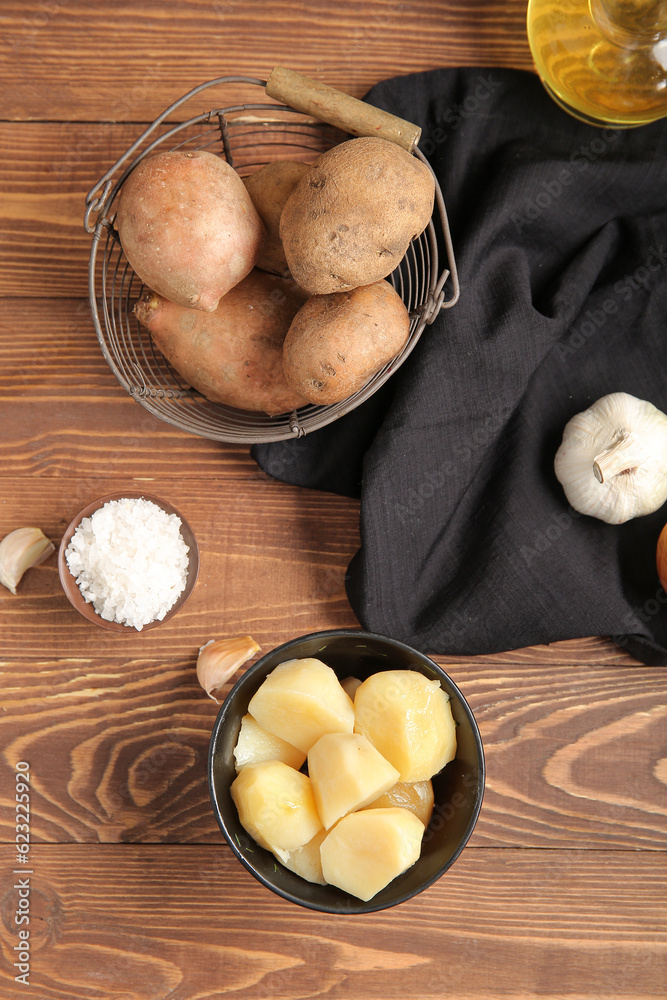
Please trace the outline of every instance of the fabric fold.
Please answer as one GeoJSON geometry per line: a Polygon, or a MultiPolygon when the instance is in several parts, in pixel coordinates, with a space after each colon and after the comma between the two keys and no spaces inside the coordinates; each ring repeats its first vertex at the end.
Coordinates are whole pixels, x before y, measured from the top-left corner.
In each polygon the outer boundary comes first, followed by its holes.
{"type": "Polygon", "coordinates": [[[461,284],[461,299],[426,328],[410,357],[375,395],[347,416],[300,440],[253,447],[253,456],[265,471],[286,482],[361,497],[361,546],[346,574],[349,601],[363,627],[401,639],[430,654],[484,654],[569,638],[608,635],[640,661],[667,664],[667,596],[657,577],[655,549],[667,508],[618,527],[572,511],[552,469],[566,421],[607,393],[624,390],[667,411],[667,122],[630,130],[600,129],[575,121],[553,104],[533,74],[511,70],[466,68],[440,70],[389,80],[373,88],[366,100],[422,126],[420,146],[434,169],[447,205],[461,284]]]}

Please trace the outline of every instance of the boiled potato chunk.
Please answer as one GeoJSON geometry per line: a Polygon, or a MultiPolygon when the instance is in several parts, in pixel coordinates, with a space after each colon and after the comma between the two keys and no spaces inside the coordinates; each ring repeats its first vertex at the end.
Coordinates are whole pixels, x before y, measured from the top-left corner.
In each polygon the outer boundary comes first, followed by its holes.
{"type": "Polygon", "coordinates": [[[429,824],[434,805],[434,795],[433,786],[430,780],[412,783],[398,782],[387,791],[369,804],[366,808],[382,808],[395,806],[409,809],[418,817],[425,827],[429,824]]]}
{"type": "Polygon", "coordinates": [[[280,761],[274,760],[245,765],[232,784],[230,791],[238,812],[240,821],[246,831],[260,846],[272,851],[276,849],[292,851],[309,842],[323,827],[316,809],[310,778],[280,761]]]}
{"type": "Polygon", "coordinates": [[[429,779],[443,768],[456,755],[456,731],[448,696],[441,687],[437,679],[431,680],[415,670],[390,670],[373,674],[363,682],[355,693],[355,732],[363,734],[398,771],[402,782],[415,782],[429,779]]]}
{"type": "Polygon", "coordinates": [[[340,683],[353,702],[356,691],[362,682],[359,678],[352,676],[344,678],[340,683]]]}
{"type": "Polygon", "coordinates": [[[338,819],[350,812],[363,807],[394,785],[398,778],[398,772],[375,748],[363,735],[352,733],[332,733],[323,735],[308,752],[308,770],[319,815],[326,829],[331,828],[338,819]]]}
{"type": "Polygon", "coordinates": [[[353,812],[342,818],[327,835],[320,848],[323,875],[327,882],[367,902],[395,878],[416,862],[419,858],[424,827],[420,820],[409,810],[395,807],[353,812]]]}
{"type": "Polygon", "coordinates": [[[323,828],[313,839],[303,846],[293,851],[282,851],[274,848],[274,854],[286,868],[308,881],[319,884],[326,884],[323,876],[320,852],[320,845],[328,833],[323,828]]]}
{"type": "Polygon", "coordinates": [[[349,697],[342,688],[334,671],[317,658],[300,658],[286,661],[279,665],[269,674],[251,700],[248,707],[250,713],[262,727],[307,753],[321,735],[331,732],[352,732],[354,725],[354,707],[349,697]]]}
{"type": "Polygon", "coordinates": [[[268,732],[260,726],[249,713],[243,717],[239,734],[234,751],[237,774],[246,764],[269,760],[279,760],[293,768],[299,770],[307,757],[305,753],[273,734],[268,732]]]}

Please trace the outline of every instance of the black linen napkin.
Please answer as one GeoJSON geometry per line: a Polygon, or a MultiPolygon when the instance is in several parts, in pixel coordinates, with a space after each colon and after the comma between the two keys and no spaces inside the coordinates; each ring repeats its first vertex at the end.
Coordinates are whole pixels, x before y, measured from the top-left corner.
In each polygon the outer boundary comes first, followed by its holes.
{"type": "Polygon", "coordinates": [[[600,129],[580,123],[556,107],[533,74],[521,71],[467,68],[434,71],[387,81],[373,88],[366,100],[422,126],[421,146],[438,178],[447,205],[461,283],[461,300],[426,329],[409,359],[371,399],[342,419],[300,440],[255,446],[252,453],[263,470],[286,482],[361,497],[361,548],[350,564],[346,580],[349,600],[362,626],[435,654],[483,654],[575,637],[607,635],[642,662],[667,665],[667,597],[656,574],[655,549],[667,508],[615,527],[569,508],[552,467],[566,421],[608,392],[625,391],[667,410],[667,121],[629,130],[600,129]]]}

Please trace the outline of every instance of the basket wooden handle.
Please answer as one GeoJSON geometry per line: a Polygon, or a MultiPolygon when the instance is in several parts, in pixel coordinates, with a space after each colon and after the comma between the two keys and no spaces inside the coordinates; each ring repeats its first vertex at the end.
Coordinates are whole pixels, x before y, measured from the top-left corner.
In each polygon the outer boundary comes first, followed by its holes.
{"type": "Polygon", "coordinates": [[[274,67],[268,79],[265,89],[267,95],[288,105],[296,110],[313,116],[355,136],[375,136],[394,142],[411,153],[421,134],[420,127],[294,71],[281,67],[274,67]]]}

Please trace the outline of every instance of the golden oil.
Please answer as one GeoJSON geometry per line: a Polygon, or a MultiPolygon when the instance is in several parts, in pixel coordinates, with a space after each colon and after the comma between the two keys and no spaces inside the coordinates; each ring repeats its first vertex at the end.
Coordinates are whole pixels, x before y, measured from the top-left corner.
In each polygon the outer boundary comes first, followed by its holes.
{"type": "Polygon", "coordinates": [[[581,120],[600,126],[629,127],[645,124],[667,115],[667,0],[529,0],[527,20],[528,37],[536,69],[545,87],[555,101],[568,112],[581,120]]]}

